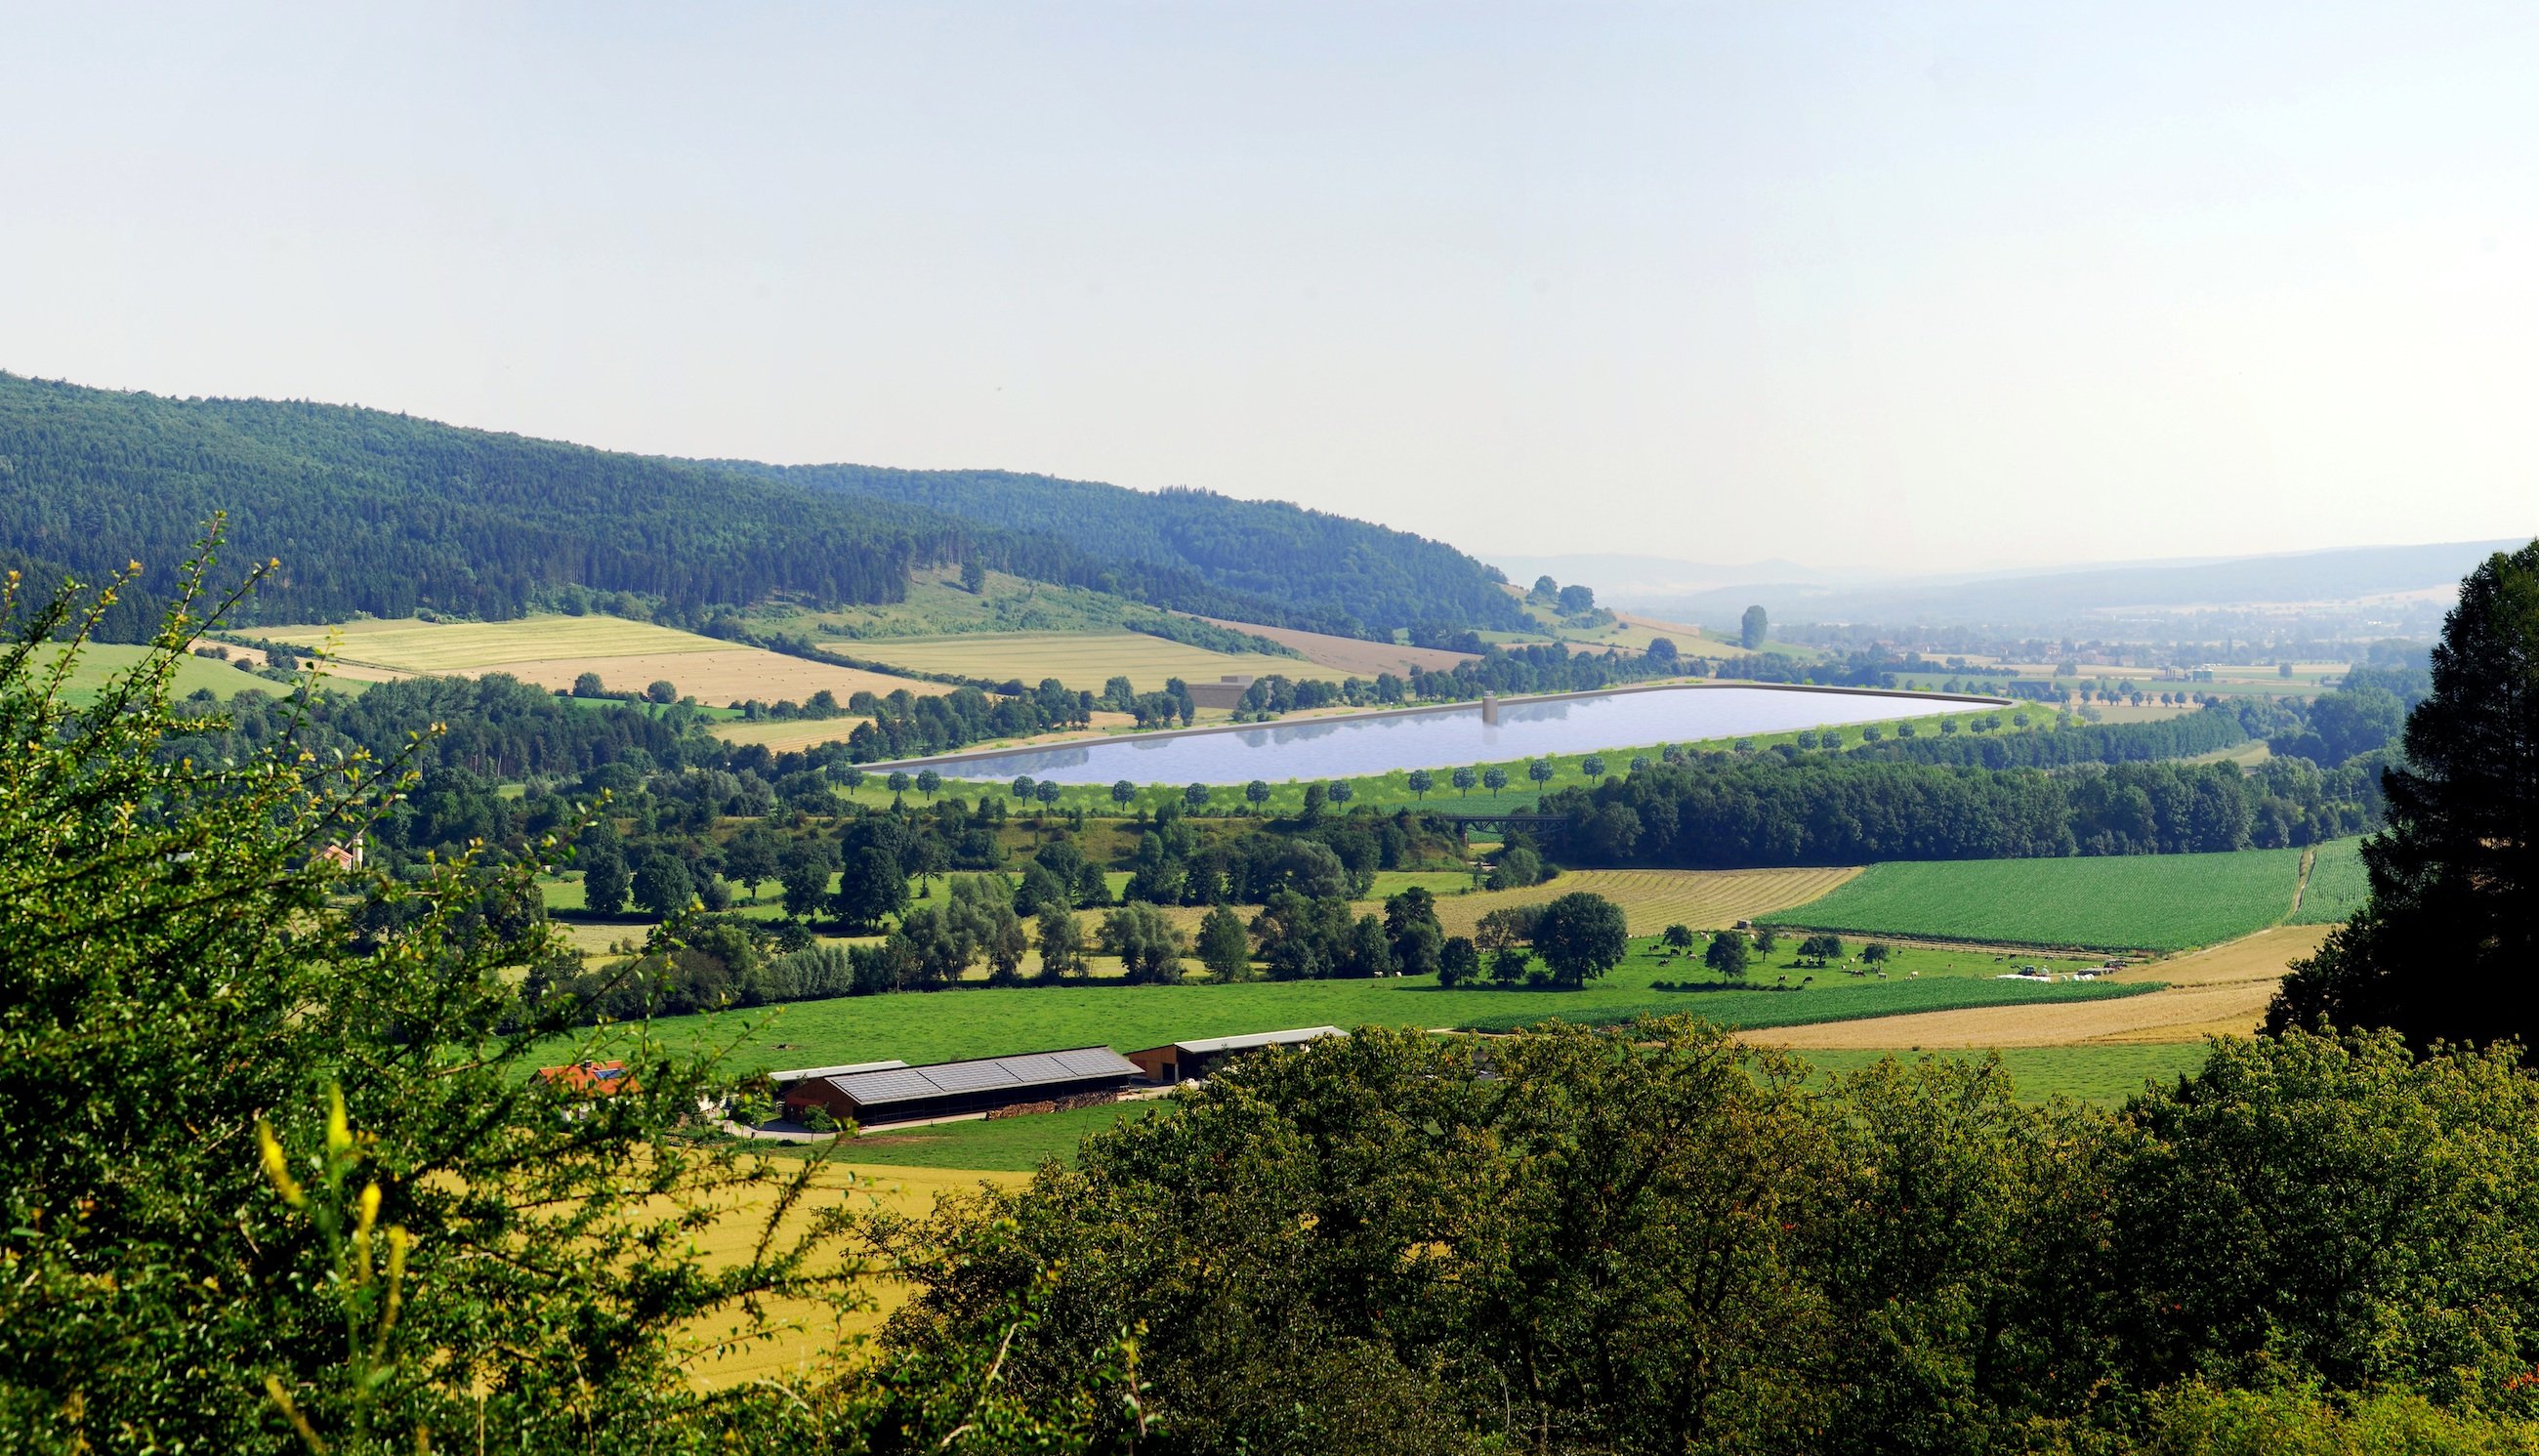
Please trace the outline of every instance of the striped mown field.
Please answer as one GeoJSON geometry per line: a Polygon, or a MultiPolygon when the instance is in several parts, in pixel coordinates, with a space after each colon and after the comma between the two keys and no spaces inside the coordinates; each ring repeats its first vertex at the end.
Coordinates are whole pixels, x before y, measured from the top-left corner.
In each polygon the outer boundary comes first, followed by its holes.
{"type": "Polygon", "coordinates": [[[1437,908],[1441,924],[1449,935],[1469,935],[1483,913],[1504,906],[1544,903],[1576,890],[1597,893],[1621,906],[1633,936],[1654,935],[1677,923],[1695,930],[1716,929],[1820,899],[1862,871],[1851,867],[1700,871],[1688,870],[1607,869],[1567,871],[1549,882],[1522,889],[1440,897],[1437,908]]]}
{"type": "Polygon", "coordinates": [[[2303,851],[2285,849],[2215,854],[1876,864],[1820,899],[1766,916],[1774,923],[1811,929],[1997,944],[2168,950],[2215,944],[2282,922],[2292,911],[2303,851]]]}
{"type": "MultiPolygon", "coordinates": [[[[1352,903],[1355,914],[1382,914],[1384,897],[1415,883],[1435,894],[1439,924],[1448,935],[1471,935],[1483,915],[1497,908],[1544,903],[1575,891],[1591,891],[1622,907],[1631,936],[1652,936],[1677,923],[1697,930],[1719,929],[1822,896],[1859,871],[1849,867],[1821,868],[1708,871],[1669,870],[1580,870],[1566,872],[1546,883],[1516,890],[1469,891],[1469,877],[1455,872],[1388,872],[1380,874],[1369,898],[1352,903]]],[[[1196,933],[1205,907],[1163,907],[1163,913],[1186,933],[1196,933]]],[[[1248,922],[1260,906],[1236,907],[1248,922]]],[[[1086,912],[1089,921],[1098,921],[1101,911],[1086,912]]]]}
{"type": "Polygon", "coordinates": [[[1138,692],[1160,691],[1168,678],[1212,682],[1226,673],[1282,674],[1292,677],[1329,675],[1303,659],[1255,655],[1222,654],[1148,635],[1127,632],[1082,632],[969,633],[929,637],[886,638],[856,642],[846,649],[858,658],[909,669],[1000,680],[1018,679],[1030,684],[1054,676],[1072,689],[1100,691],[1111,676],[1127,676],[1138,692]]]}

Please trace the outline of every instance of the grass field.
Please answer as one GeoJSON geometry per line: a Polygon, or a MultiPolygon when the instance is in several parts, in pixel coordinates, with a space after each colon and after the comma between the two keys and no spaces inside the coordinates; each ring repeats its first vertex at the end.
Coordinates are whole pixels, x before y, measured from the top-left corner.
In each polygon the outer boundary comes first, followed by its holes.
{"type": "Polygon", "coordinates": [[[1557,1022],[1591,1026],[1614,1024],[1642,1017],[1687,1014],[1750,1030],[1830,1023],[1962,1009],[2118,1000],[2149,994],[2152,985],[2106,982],[2042,986],[2024,982],[1961,978],[1881,982],[1863,986],[1799,992],[1763,990],[1677,994],[1621,1003],[1474,1016],[1457,1024],[1459,1029],[1492,1032],[1516,1031],[1557,1022]]]}
{"type": "Polygon", "coordinates": [[[601,616],[540,616],[505,622],[439,624],[410,620],[360,621],[332,627],[282,627],[262,633],[276,640],[316,648],[336,635],[342,660],[363,666],[413,674],[473,676],[497,670],[550,688],[570,688],[582,672],[595,672],[611,692],[639,692],[655,680],[669,680],[679,692],[713,705],[751,699],[802,701],[827,688],[843,703],[856,691],[932,693],[949,691],[942,685],[808,660],[653,624],[601,616]]]}
{"type": "Polygon", "coordinates": [[[1849,932],[1993,943],[2171,950],[2216,943],[2279,923],[2290,913],[2301,851],[2287,849],[2215,854],[1881,864],[1870,867],[1821,899],[1765,917],[1777,923],[1849,932]]]}
{"type": "MultiPolygon", "coordinates": [[[[279,696],[293,692],[292,686],[259,676],[223,659],[187,656],[177,664],[173,684],[173,694],[179,698],[207,689],[223,700],[248,688],[279,696]]],[[[149,656],[152,650],[142,645],[90,644],[83,647],[65,678],[64,693],[71,702],[84,702],[93,698],[112,677],[125,673],[149,656]]],[[[38,671],[48,670],[61,655],[59,647],[45,647],[34,656],[38,671]]],[[[359,691],[360,683],[332,683],[337,691],[359,691]]]]}
{"type": "Polygon", "coordinates": [[[2299,909],[2291,917],[2292,925],[2340,924],[2351,918],[2369,897],[2368,881],[2360,853],[2361,839],[2331,841],[2317,847],[2299,909]]]}
{"type": "Polygon", "coordinates": [[[1140,1099],[1064,1112],[998,1119],[935,1124],[896,1131],[886,1129],[858,1136],[839,1148],[836,1156],[856,1163],[1002,1172],[1029,1172],[1051,1157],[1072,1163],[1082,1138],[1123,1121],[1157,1114],[1168,1115],[1174,1108],[1169,1099],[1140,1099]]]}
{"type": "Polygon", "coordinates": [[[1054,676],[1070,688],[1099,692],[1111,676],[1127,676],[1138,692],[1159,691],[1170,677],[1208,683],[1227,673],[1311,675],[1310,664],[1294,658],[1222,654],[1139,633],[1117,631],[979,633],[879,639],[855,643],[851,650],[856,657],[903,668],[993,679],[1019,679],[1031,684],[1054,676]]]}
{"type": "MultiPolygon", "coordinates": [[[[907,597],[897,602],[816,609],[797,606],[766,607],[750,613],[755,628],[842,641],[929,636],[960,633],[1058,632],[1116,630],[1132,609],[1125,599],[1081,588],[1033,582],[995,571],[988,572],[982,592],[974,593],[959,586],[957,568],[931,568],[913,573],[907,597]]],[[[864,656],[858,648],[846,647],[849,656],[864,656]]]]}
{"type": "MultiPolygon", "coordinates": [[[[1187,1038],[1259,1032],[1299,1026],[1380,1024],[1437,1028],[1525,1024],[1552,1016],[1593,1021],[1646,1013],[1693,1012],[1727,1024],[1760,1026],[1884,1015],[1960,1005],[2087,999],[2124,993],[2131,987],[2107,982],[2046,985],[1992,980],[2004,967],[1986,953],[1900,946],[1888,980],[1849,977],[1839,968],[1797,968],[1786,944],[1772,967],[1756,970],[1750,990],[1657,992],[1656,981],[1701,981],[1707,973],[1643,939],[1613,974],[1581,991],[1442,989],[1430,978],[1165,986],[1107,985],[957,991],[852,998],[654,1021],[654,1033],[675,1046],[729,1047],[732,1072],[896,1058],[917,1064],[1097,1044],[1128,1051],[1187,1038]],[[1795,987],[1812,975],[1817,983],[1802,990],[1771,990],[1782,977],[1795,987]]],[[[559,1042],[550,1060],[573,1060],[587,1054],[559,1042]]]]}
{"type": "MultiPolygon", "coordinates": [[[[1997,1053],[2012,1078],[2016,1095],[2023,1101],[2042,1101],[2058,1095],[2099,1103],[2114,1103],[2142,1091],[2146,1082],[2164,1081],[2199,1071],[2210,1052],[2207,1045],[2200,1043],[2169,1045],[2009,1048],[1997,1053]]],[[[1798,1054],[1821,1075],[1854,1073],[1889,1056],[1912,1061],[1914,1053],[1901,1050],[1809,1050],[1798,1054]]],[[[1956,1053],[1951,1055],[1981,1057],[1984,1053],[1956,1053]]]]}

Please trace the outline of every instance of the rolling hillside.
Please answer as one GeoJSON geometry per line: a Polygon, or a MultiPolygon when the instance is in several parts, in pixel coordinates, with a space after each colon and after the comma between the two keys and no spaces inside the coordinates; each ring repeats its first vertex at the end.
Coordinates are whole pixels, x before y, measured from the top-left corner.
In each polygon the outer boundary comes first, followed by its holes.
{"type": "Polygon", "coordinates": [[[1281,502],[1237,500],[1202,490],[1177,488],[1151,494],[1099,483],[997,471],[913,471],[845,464],[782,467],[736,465],[784,481],[851,498],[931,507],[983,524],[1062,538],[1090,553],[1193,574],[1216,589],[1279,603],[1287,610],[1274,624],[1358,637],[1429,623],[1522,631],[1529,624],[1501,590],[1497,572],[1442,542],[1281,502]]]}
{"type": "Polygon", "coordinates": [[[499,621],[580,596],[629,594],[665,619],[699,626],[716,610],[783,598],[828,605],[900,601],[914,570],[974,560],[1019,577],[1227,619],[1361,635],[1415,623],[1493,626],[1508,612],[1492,570],[1437,542],[1338,517],[1187,490],[1151,495],[1100,484],[987,472],[906,472],[840,466],[796,470],[646,456],[455,427],[367,408],[281,401],[169,398],[0,375],[0,562],[43,582],[71,572],[91,581],[138,559],[147,573],[107,625],[109,637],[131,641],[154,616],[207,519],[226,511],[232,561],[282,560],[248,620],[305,623],[436,612],[499,621]]]}

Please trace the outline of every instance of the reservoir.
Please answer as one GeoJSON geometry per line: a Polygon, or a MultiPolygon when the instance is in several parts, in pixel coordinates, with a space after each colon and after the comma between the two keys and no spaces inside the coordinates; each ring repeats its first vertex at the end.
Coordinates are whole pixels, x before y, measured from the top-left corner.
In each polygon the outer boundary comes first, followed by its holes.
{"type": "Polygon", "coordinates": [[[1752,685],[1692,685],[1501,701],[1492,725],[1478,704],[1118,738],[872,766],[894,768],[928,763],[949,779],[1003,780],[1021,776],[1067,785],[1114,783],[1233,785],[1247,782],[1350,778],[1417,768],[1434,770],[1545,755],[1637,748],[1881,721],[1996,706],[1996,700],[1752,685]]]}

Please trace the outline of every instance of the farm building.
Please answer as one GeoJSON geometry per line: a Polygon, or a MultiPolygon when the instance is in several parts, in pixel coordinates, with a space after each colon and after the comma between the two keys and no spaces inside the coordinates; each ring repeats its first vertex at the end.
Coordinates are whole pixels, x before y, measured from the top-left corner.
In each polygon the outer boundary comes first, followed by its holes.
{"type": "Polygon", "coordinates": [[[1015,1105],[1120,1091],[1138,1075],[1138,1068],[1108,1048],[1099,1046],[914,1067],[889,1068],[813,1076],[796,1082],[784,1096],[787,1114],[797,1118],[814,1106],[825,1107],[832,1117],[866,1127],[988,1114],[1015,1105]]]}
{"type": "Polygon", "coordinates": [[[845,1065],[775,1072],[768,1075],[770,1081],[780,1087],[814,1078],[844,1075],[875,1071],[904,1069],[907,1064],[899,1060],[885,1060],[845,1065]]]}
{"type": "Polygon", "coordinates": [[[1217,683],[1194,682],[1186,685],[1194,706],[1204,709],[1238,709],[1256,678],[1251,674],[1224,674],[1217,683]]]}
{"type": "Polygon", "coordinates": [[[1268,1046],[1297,1045],[1345,1033],[1336,1026],[1322,1026],[1235,1036],[1190,1040],[1129,1053],[1128,1057],[1149,1080],[1162,1083],[1175,1083],[1201,1079],[1229,1059],[1268,1046]]]}
{"type": "Polygon", "coordinates": [[[585,1061],[564,1066],[539,1069],[537,1075],[546,1081],[569,1091],[590,1096],[611,1095],[621,1090],[633,1089],[634,1084],[622,1061],[595,1062],[585,1061]]]}

